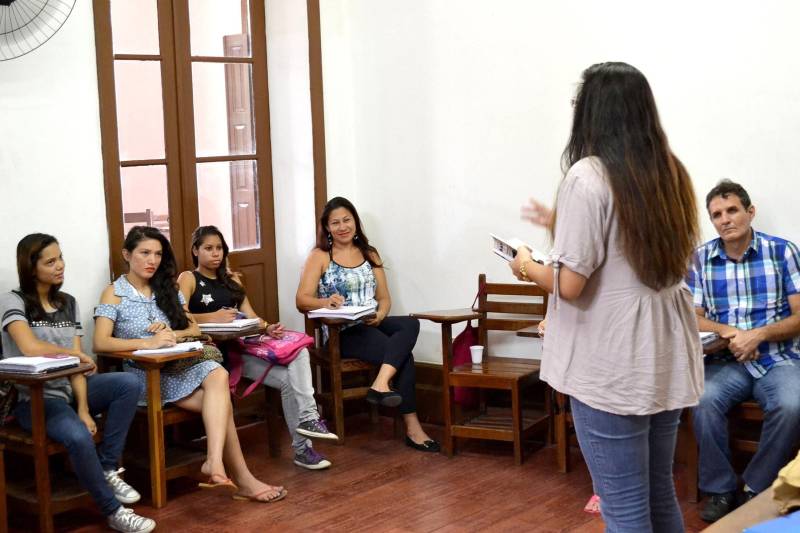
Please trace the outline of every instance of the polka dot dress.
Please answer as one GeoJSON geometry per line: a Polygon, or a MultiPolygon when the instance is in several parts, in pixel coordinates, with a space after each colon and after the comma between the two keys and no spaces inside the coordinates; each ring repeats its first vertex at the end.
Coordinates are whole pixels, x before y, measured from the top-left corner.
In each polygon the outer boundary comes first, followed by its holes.
{"type": "MultiPolygon", "coordinates": [[[[96,307],[94,316],[108,318],[114,322],[113,335],[118,338],[127,339],[136,339],[149,337],[153,335],[145,330],[153,322],[170,323],[166,316],[156,303],[154,293],[149,299],[140,294],[123,275],[114,282],[114,294],[122,299],[119,304],[101,304],[96,307]]],[[[175,402],[189,396],[198,388],[209,373],[221,366],[213,361],[204,361],[175,374],[161,374],[161,392],[162,404],[175,402]]],[[[146,372],[125,362],[124,367],[125,371],[135,374],[142,383],[143,393],[139,400],[139,405],[146,405],[146,372]]],[[[179,293],[180,304],[185,304],[183,294],[179,293]]]]}

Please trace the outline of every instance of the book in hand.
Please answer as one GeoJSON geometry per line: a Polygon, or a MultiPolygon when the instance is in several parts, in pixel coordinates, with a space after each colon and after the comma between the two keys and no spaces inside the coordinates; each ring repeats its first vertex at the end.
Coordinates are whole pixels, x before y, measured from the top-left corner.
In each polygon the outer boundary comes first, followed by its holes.
{"type": "Polygon", "coordinates": [[[719,339],[719,335],[716,332],[702,331],[699,334],[703,346],[708,346],[714,342],[719,339]]]}
{"type": "Polygon", "coordinates": [[[368,306],[344,306],[336,309],[320,308],[308,312],[308,318],[339,318],[349,320],[354,320],[374,313],[376,308],[373,304],[368,306]]]}
{"type": "Polygon", "coordinates": [[[36,356],[20,356],[7,358],[0,360],[0,371],[4,372],[24,374],[35,374],[53,372],[78,366],[81,360],[78,357],[65,354],[60,354],[56,355],[36,356]]]}
{"type": "Polygon", "coordinates": [[[543,265],[548,259],[545,254],[520,240],[516,238],[508,239],[503,239],[493,234],[489,234],[492,240],[491,245],[491,250],[496,254],[507,261],[512,261],[517,253],[517,249],[524,246],[530,250],[533,260],[543,265]]]}
{"type": "Polygon", "coordinates": [[[236,319],[231,322],[225,323],[201,323],[199,326],[202,332],[234,332],[260,325],[260,318],[243,318],[241,319],[236,319]]]}
{"type": "Polygon", "coordinates": [[[176,344],[175,346],[155,349],[141,349],[133,351],[133,355],[159,355],[174,354],[195,351],[200,351],[204,348],[202,342],[198,341],[193,341],[191,342],[185,342],[176,344]]]}

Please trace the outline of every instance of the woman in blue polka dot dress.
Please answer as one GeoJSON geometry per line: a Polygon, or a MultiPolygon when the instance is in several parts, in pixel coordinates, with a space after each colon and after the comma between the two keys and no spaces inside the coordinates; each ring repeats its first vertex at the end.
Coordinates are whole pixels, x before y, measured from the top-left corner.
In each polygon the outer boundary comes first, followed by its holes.
{"type": "MultiPolygon", "coordinates": [[[[169,241],[155,227],[135,226],[129,232],[124,242],[123,256],[130,270],[105,289],[95,312],[94,352],[109,352],[161,348],[175,345],[179,337],[200,334],[199,326],[183,310],[184,301],[175,282],[177,267],[169,241]]],[[[200,470],[210,479],[199,487],[233,492],[236,499],[264,502],[276,501],[286,496],[286,490],[280,486],[271,486],[256,479],[246,466],[233,420],[227,371],[216,362],[204,360],[178,373],[161,373],[162,403],[172,403],[189,411],[202,412],[207,438],[207,459],[200,470]]],[[[145,383],[145,372],[126,361],[124,368],[145,383]]],[[[145,404],[144,394],[139,402],[145,404]]]]}

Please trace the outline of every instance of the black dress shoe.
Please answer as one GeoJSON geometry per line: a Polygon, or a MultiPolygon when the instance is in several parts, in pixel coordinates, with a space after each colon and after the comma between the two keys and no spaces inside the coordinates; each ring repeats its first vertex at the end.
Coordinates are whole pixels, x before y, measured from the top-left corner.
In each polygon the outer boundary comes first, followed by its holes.
{"type": "Polygon", "coordinates": [[[380,392],[371,388],[367,391],[366,401],[372,404],[388,407],[397,407],[402,401],[402,396],[398,393],[394,391],[384,392],[380,392]]]}
{"type": "Polygon", "coordinates": [[[700,514],[701,519],[707,522],[712,523],[718,520],[732,511],[736,506],[736,496],[735,492],[731,492],[720,494],[709,494],[709,498],[700,514]]]}
{"type": "Polygon", "coordinates": [[[426,441],[422,444],[419,444],[413,441],[410,437],[406,436],[405,440],[405,444],[410,447],[420,451],[436,453],[441,451],[441,447],[439,443],[432,439],[426,441]]]}

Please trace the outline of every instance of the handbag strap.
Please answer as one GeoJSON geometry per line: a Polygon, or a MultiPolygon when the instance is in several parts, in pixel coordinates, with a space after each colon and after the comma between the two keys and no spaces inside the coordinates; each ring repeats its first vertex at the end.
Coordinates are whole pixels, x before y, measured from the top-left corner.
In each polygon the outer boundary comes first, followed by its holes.
{"type": "Polygon", "coordinates": [[[267,366],[260,378],[252,382],[245,390],[241,396],[236,393],[236,389],[238,384],[241,379],[243,366],[243,358],[242,353],[232,346],[228,351],[229,373],[229,385],[230,393],[235,397],[240,400],[248,396],[255,390],[257,386],[261,385],[274,365],[272,362],[268,362],[267,366]]]}

